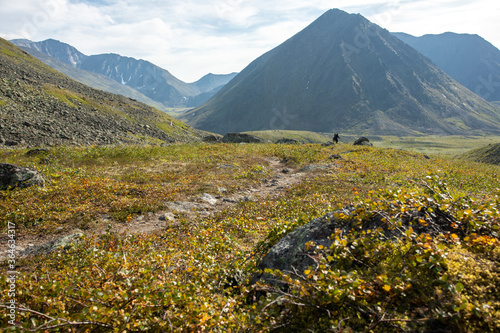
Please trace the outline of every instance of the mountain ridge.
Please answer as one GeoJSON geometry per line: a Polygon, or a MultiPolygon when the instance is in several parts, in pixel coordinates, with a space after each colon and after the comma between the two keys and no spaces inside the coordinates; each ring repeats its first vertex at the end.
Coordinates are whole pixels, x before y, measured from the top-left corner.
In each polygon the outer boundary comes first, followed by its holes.
{"type": "Polygon", "coordinates": [[[66,62],[59,60],[37,50],[26,47],[20,47],[20,48],[52,68],[80,82],[93,88],[135,99],[165,112],[165,105],[153,100],[134,89],[121,84],[110,78],[104,75],[86,71],[73,66],[66,62]]]}
{"type": "Polygon", "coordinates": [[[419,135],[424,134],[460,134],[472,131],[500,133],[500,117],[498,109],[470,92],[448,76],[419,53],[389,33],[358,14],[351,14],[334,9],[328,11],[303,30],[280,45],[257,58],[251,63],[207,103],[185,114],[182,118],[194,127],[222,134],[231,131],[249,131],[275,129],[306,130],[320,132],[349,132],[363,134],[419,135]]]}
{"type": "MultiPolygon", "coordinates": [[[[163,108],[172,107],[195,107],[206,101],[224,85],[234,77],[236,73],[226,74],[208,74],[193,83],[187,83],[175,77],[168,71],[148,61],[120,55],[115,53],[92,55],[85,55],[69,44],[52,39],[36,42],[25,39],[17,39],[10,41],[16,45],[22,47],[25,51],[36,50],[76,68],[97,74],[104,75],[123,85],[130,87],[153,101],[161,103],[163,108]]],[[[55,64],[43,56],[42,61],[55,64]]],[[[39,54],[32,52],[35,57],[39,54]]],[[[71,74],[67,69],[66,74],[71,74]]],[[[63,65],[57,68],[62,69],[63,65]]],[[[151,104],[156,107],[156,104],[151,104]]]]}
{"type": "Polygon", "coordinates": [[[500,101],[500,50],[480,36],[476,34],[460,34],[449,32],[439,34],[429,34],[417,37],[404,33],[392,33],[397,37],[433,61],[438,67],[467,88],[488,101],[500,101]]]}

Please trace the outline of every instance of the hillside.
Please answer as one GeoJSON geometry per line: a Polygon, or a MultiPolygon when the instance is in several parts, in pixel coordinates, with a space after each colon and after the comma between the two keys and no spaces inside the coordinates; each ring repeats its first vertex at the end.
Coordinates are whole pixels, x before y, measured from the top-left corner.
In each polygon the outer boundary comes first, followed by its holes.
{"type": "Polygon", "coordinates": [[[138,91],[125,85],[123,85],[108,77],[101,74],[94,73],[83,70],[34,49],[27,47],[20,47],[25,51],[45,64],[77,81],[93,88],[135,99],[163,111],[165,110],[164,105],[147,97],[138,91]]]}
{"type": "Polygon", "coordinates": [[[177,141],[187,141],[198,140],[202,133],[149,106],[122,96],[115,95],[91,88],[75,81],[47,66],[7,41],[0,39],[0,110],[1,114],[0,125],[0,139],[3,144],[9,146],[31,146],[77,144],[88,145],[92,144],[147,143],[159,144],[177,141]]]}
{"type": "MultiPolygon", "coordinates": [[[[56,59],[74,68],[105,76],[113,80],[120,85],[131,88],[164,107],[196,107],[207,101],[211,97],[236,75],[235,73],[225,75],[207,74],[196,82],[188,83],[178,79],[168,71],[147,61],[132,58],[114,54],[85,55],[72,46],[53,39],[37,42],[24,39],[18,39],[10,41],[50,66],[56,65],[55,69],[60,70],[64,69],[66,74],[79,81],[82,77],[81,72],[69,70],[46,56],[56,59]],[[46,55],[40,57],[40,52],[46,55]]],[[[86,76],[85,80],[80,82],[94,86],[101,84],[99,77],[86,76]]],[[[106,91],[116,93],[117,88],[113,85],[107,83],[104,87],[106,91]]],[[[141,97],[140,101],[146,101],[141,97]]],[[[147,103],[154,106],[155,104],[147,103]]]]}
{"type": "Polygon", "coordinates": [[[394,35],[430,59],[441,69],[454,79],[473,92],[489,101],[500,101],[500,50],[488,42],[478,35],[464,34],[459,34],[448,32],[443,34],[433,35],[426,35],[419,37],[412,36],[404,33],[394,33],[394,35]]]}
{"type": "Polygon", "coordinates": [[[490,144],[487,146],[475,149],[461,155],[460,158],[468,160],[473,161],[484,163],[500,165],[500,144],[490,144]]]}
{"type": "Polygon", "coordinates": [[[274,129],[303,130],[321,132],[336,132],[357,134],[396,135],[485,133],[500,133],[500,115],[499,110],[453,80],[419,53],[383,29],[370,22],[360,15],[349,14],[339,10],[330,10],[302,31],[274,49],[261,56],[249,65],[207,103],[189,112],[182,118],[196,128],[221,133],[232,131],[252,131],[274,129]]]}

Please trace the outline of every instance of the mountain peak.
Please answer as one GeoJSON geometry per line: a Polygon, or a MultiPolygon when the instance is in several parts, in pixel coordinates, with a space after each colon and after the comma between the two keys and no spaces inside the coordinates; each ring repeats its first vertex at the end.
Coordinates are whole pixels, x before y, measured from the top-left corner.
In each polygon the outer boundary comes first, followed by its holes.
{"type": "Polygon", "coordinates": [[[340,10],[334,9],[328,11],[303,30],[277,47],[256,59],[209,101],[202,106],[188,113],[184,118],[189,123],[201,129],[220,133],[276,129],[305,130],[319,132],[347,132],[385,135],[459,134],[474,130],[500,133],[500,117],[495,108],[454,81],[419,53],[380,27],[358,14],[349,14],[340,10]],[[477,110],[481,110],[487,117],[477,117],[477,110]]]}
{"type": "Polygon", "coordinates": [[[41,52],[66,63],[76,68],[87,56],[82,53],[72,46],[54,39],[49,39],[39,42],[35,42],[25,39],[18,39],[10,41],[15,45],[22,48],[29,48],[41,52]]]}

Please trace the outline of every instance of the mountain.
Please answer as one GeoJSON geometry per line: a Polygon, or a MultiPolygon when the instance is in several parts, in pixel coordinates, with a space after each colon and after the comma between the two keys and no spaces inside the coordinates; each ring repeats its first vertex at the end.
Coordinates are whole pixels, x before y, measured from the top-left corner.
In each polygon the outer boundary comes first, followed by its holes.
{"type": "Polygon", "coordinates": [[[41,61],[45,64],[62,73],[80,82],[93,88],[103,90],[111,93],[125,96],[143,102],[160,110],[165,111],[164,105],[147,97],[138,91],[115,81],[103,75],[89,72],[75,67],[67,63],[52,57],[35,49],[27,47],[20,47],[25,51],[41,61]]]}
{"type": "Polygon", "coordinates": [[[53,39],[48,39],[44,41],[39,42],[35,42],[25,39],[17,39],[10,41],[15,45],[24,49],[32,49],[52,57],[75,67],[83,61],[87,56],[82,53],[75,48],[70,45],[63,43],[53,39]]]}
{"type": "Polygon", "coordinates": [[[237,73],[233,73],[229,74],[221,75],[209,73],[197,81],[193,83],[199,90],[204,92],[208,92],[216,90],[219,90],[237,75],[237,73]]]}
{"type": "MultiPolygon", "coordinates": [[[[194,83],[186,83],[178,79],[168,71],[149,62],[115,54],[85,55],[72,46],[53,39],[38,42],[34,42],[24,39],[18,39],[10,41],[51,66],[56,63],[45,56],[40,56],[40,52],[78,69],[84,70],[91,73],[103,75],[124,86],[132,88],[156,103],[150,104],[156,107],[158,102],[164,107],[195,107],[200,105],[211,97],[225,84],[233,78],[236,74],[220,75],[209,74],[194,83]]],[[[60,70],[64,68],[64,72],[71,77],[79,81],[83,76],[81,72],[74,72],[58,64],[56,69],[60,70]]],[[[92,80],[88,74],[84,83],[93,86],[100,84],[99,76],[92,80]]],[[[104,89],[113,93],[117,92],[117,87],[106,84],[104,89]]],[[[137,98],[146,102],[149,100],[142,98],[137,98]]]]}
{"type": "Polygon", "coordinates": [[[450,76],[469,89],[485,99],[489,101],[500,101],[500,50],[488,42],[478,35],[464,34],[459,34],[448,32],[442,34],[417,37],[403,33],[392,33],[397,37],[433,61],[436,65],[450,76]]]}
{"type": "Polygon", "coordinates": [[[147,61],[121,56],[117,54],[101,54],[87,57],[83,62],[78,65],[78,68],[92,72],[104,75],[122,84],[137,90],[146,96],[167,106],[176,107],[180,107],[185,106],[184,101],[189,97],[198,95],[200,93],[198,89],[176,78],[169,72],[147,61]]]}
{"type": "Polygon", "coordinates": [[[500,133],[500,115],[498,109],[459,84],[439,69],[429,60],[387,31],[370,22],[360,15],[349,14],[340,10],[331,9],[303,30],[280,45],[255,60],[240,73],[208,102],[181,117],[194,127],[223,134],[232,131],[250,131],[276,129],[301,130],[320,132],[338,132],[358,134],[414,135],[427,134],[500,133]]]}
{"type": "Polygon", "coordinates": [[[199,141],[204,133],[194,129],[156,109],[132,99],[88,87],[58,72],[4,39],[0,39],[0,144],[7,146],[39,146],[68,144],[72,145],[111,144],[163,144],[178,141],[199,141]]]}
{"type": "Polygon", "coordinates": [[[197,107],[208,101],[212,97],[237,75],[237,73],[225,74],[213,74],[211,73],[206,75],[199,80],[193,83],[199,90],[203,92],[196,96],[188,98],[186,102],[186,107],[197,107]]]}

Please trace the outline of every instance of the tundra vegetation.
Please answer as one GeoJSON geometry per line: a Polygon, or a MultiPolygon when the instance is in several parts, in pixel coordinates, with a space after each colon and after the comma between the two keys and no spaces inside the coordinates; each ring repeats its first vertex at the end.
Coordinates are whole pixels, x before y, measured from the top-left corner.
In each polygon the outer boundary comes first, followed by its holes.
{"type": "MultiPolygon", "coordinates": [[[[276,331],[347,332],[404,332],[427,331],[458,332],[498,332],[500,328],[499,217],[499,168],[495,166],[443,158],[427,159],[418,153],[372,147],[304,145],[248,144],[208,144],[195,143],[155,147],[52,147],[47,155],[26,156],[23,149],[0,151],[1,161],[35,168],[43,172],[48,179],[45,187],[0,192],[0,224],[4,233],[8,222],[16,223],[18,236],[79,228],[88,234],[78,243],[47,255],[18,259],[16,290],[18,328],[9,326],[5,316],[1,323],[4,331],[151,332],[187,331],[238,332],[276,331]],[[108,223],[126,224],[139,215],[164,210],[166,202],[195,197],[203,193],[217,194],[218,188],[225,187],[228,195],[262,183],[269,174],[268,157],[279,158],[287,168],[297,170],[310,163],[329,165],[329,168],[308,171],[308,176],[278,197],[261,197],[257,200],[240,202],[208,217],[184,218],[152,234],[103,232],[108,223]],[[312,219],[347,206],[354,206],[350,216],[338,213],[337,219],[355,220],[358,226],[347,233],[334,232],[330,248],[307,243],[316,264],[303,271],[290,273],[267,271],[281,283],[270,286],[262,282],[250,283],[260,260],[280,238],[312,219]],[[379,228],[371,230],[362,226],[375,216],[395,228],[402,228],[401,219],[409,223],[398,238],[389,237],[379,228]],[[418,232],[429,224],[431,232],[418,232]],[[341,155],[341,159],[328,159],[333,155],[341,155]],[[436,227],[436,215],[443,217],[436,227]]],[[[0,282],[6,286],[8,266],[4,262],[0,282]]],[[[2,292],[1,306],[6,306],[7,294],[2,292]]]]}

